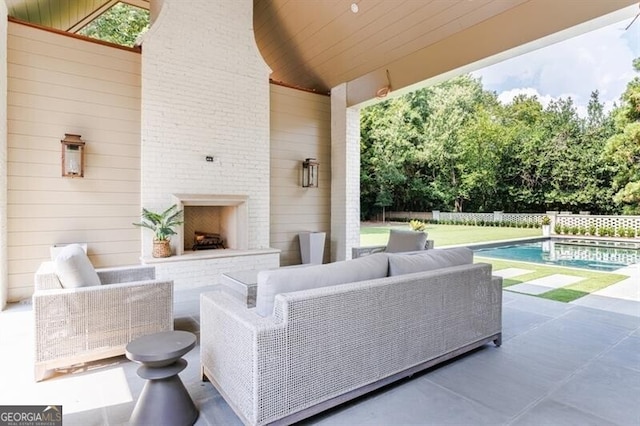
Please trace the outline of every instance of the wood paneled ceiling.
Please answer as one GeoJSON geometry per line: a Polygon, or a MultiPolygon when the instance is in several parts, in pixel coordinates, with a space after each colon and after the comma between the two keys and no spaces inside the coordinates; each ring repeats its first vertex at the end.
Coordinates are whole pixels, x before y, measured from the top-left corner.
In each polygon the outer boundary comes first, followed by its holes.
{"type": "Polygon", "coordinates": [[[254,0],[254,29],[258,46],[265,60],[273,69],[272,80],[325,92],[345,81],[350,81],[465,29],[527,1],[523,0],[364,0],[357,1],[345,0],[304,1],[297,0],[254,0]],[[358,5],[358,13],[352,13],[351,6],[354,2],[358,5]]]}
{"type": "Polygon", "coordinates": [[[342,83],[350,83],[350,104],[360,103],[374,96],[378,89],[388,84],[387,71],[393,88],[406,87],[449,69],[432,65],[434,61],[450,64],[454,67],[464,65],[518,46],[634,4],[637,13],[637,0],[254,0],[254,30],[258,46],[266,62],[272,69],[271,80],[324,93],[342,83]],[[355,13],[350,8],[355,3],[359,12],[355,13]],[[447,49],[438,48],[452,40],[447,49]],[[488,49],[482,43],[496,45],[488,49]],[[501,32],[507,41],[499,40],[501,32]],[[477,57],[473,51],[486,55],[477,57]],[[424,68],[421,74],[416,68],[424,68]]]}
{"type": "MultiPolygon", "coordinates": [[[[531,50],[542,46],[531,44],[536,40],[546,38],[545,44],[551,43],[549,36],[592,20],[634,6],[637,12],[637,0],[254,0],[254,30],[257,45],[266,62],[272,68],[272,80],[291,86],[323,93],[343,83],[348,83],[348,105],[354,105],[372,99],[378,89],[388,84],[387,72],[393,89],[406,88],[428,79],[525,45],[531,50]],[[352,4],[357,4],[358,13],[352,12],[352,4]]],[[[11,17],[74,33],[119,0],[5,0],[11,17]]],[[[150,0],[122,0],[148,9],[150,0]]],[[[188,0],[152,0],[157,2],[170,1],[188,8],[188,0]]]]}

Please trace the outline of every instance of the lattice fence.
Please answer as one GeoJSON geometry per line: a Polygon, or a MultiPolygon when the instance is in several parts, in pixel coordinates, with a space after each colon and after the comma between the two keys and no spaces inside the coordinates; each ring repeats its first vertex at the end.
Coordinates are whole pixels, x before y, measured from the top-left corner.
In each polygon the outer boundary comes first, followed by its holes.
{"type": "Polygon", "coordinates": [[[461,212],[463,213],[455,212],[439,212],[439,220],[452,220],[460,222],[469,221],[485,221],[485,222],[494,220],[494,213],[473,213],[461,212]]]}
{"type": "Polygon", "coordinates": [[[558,214],[551,220],[554,225],[554,234],[560,228],[565,235],[568,229],[570,233],[575,234],[575,230],[586,230],[586,233],[590,235],[595,231],[592,235],[599,236],[634,238],[640,238],[640,216],[586,215],[582,215],[558,214]]]}
{"type": "Polygon", "coordinates": [[[502,213],[502,220],[504,221],[532,223],[536,223],[540,224],[545,214],[529,213],[523,213],[525,214],[517,213],[502,213]]]}
{"type": "Polygon", "coordinates": [[[619,231],[623,230],[634,229],[636,238],[640,238],[640,216],[620,215],[599,215],[558,213],[554,212],[542,213],[506,213],[502,212],[484,213],[462,212],[387,212],[387,218],[405,220],[416,219],[423,220],[436,219],[440,221],[453,221],[461,223],[470,222],[504,222],[541,224],[543,217],[550,216],[554,227],[584,229],[588,230],[591,226],[597,229],[608,228],[617,236],[622,237],[629,235],[621,235],[619,231]]]}
{"type": "Polygon", "coordinates": [[[545,214],[541,213],[505,213],[501,212],[485,213],[461,212],[397,212],[387,212],[386,217],[390,219],[400,219],[404,220],[415,219],[425,220],[434,219],[461,222],[499,222],[503,221],[540,224],[545,214]]]}
{"type": "Polygon", "coordinates": [[[575,227],[583,227],[587,228],[594,225],[597,228],[607,227],[616,229],[623,228],[634,228],[636,232],[640,231],[640,216],[636,216],[590,215],[563,215],[561,214],[556,216],[556,223],[562,226],[575,227]]]}

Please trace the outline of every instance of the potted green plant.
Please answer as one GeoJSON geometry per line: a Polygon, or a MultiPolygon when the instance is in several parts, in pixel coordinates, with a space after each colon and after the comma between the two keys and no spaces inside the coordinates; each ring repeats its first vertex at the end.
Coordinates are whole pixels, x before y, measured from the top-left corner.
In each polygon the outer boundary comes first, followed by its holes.
{"type": "Polygon", "coordinates": [[[551,225],[551,221],[550,217],[545,215],[542,219],[541,221],[542,229],[542,233],[544,237],[549,237],[550,235],[551,225]]]}
{"type": "Polygon", "coordinates": [[[409,225],[412,230],[417,231],[424,232],[427,228],[427,227],[426,223],[416,219],[409,221],[409,225]]]}
{"type": "Polygon", "coordinates": [[[139,223],[133,223],[134,225],[150,229],[154,232],[154,236],[152,256],[158,258],[171,256],[170,237],[176,234],[174,227],[183,224],[182,216],[183,210],[177,210],[177,204],[172,206],[160,213],[154,212],[143,207],[141,216],[143,220],[139,223]]]}

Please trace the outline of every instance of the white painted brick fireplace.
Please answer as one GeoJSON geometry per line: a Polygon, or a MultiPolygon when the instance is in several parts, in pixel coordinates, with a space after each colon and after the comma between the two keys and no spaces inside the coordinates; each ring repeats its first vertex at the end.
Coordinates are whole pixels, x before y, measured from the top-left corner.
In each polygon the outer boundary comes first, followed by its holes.
{"type": "Polygon", "coordinates": [[[184,249],[186,237],[172,238],[173,251],[179,255],[160,261],[150,258],[152,245],[150,232],[143,232],[142,255],[145,262],[156,264],[158,277],[174,279],[176,286],[191,287],[215,283],[223,272],[279,266],[279,252],[269,248],[269,70],[256,47],[253,32],[252,0],[191,0],[186,8],[181,0],[164,0],[151,28],[144,36],[142,51],[142,147],[141,205],[154,211],[164,209],[176,202],[176,194],[188,195],[187,205],[197,205],[197,200],[204,200],[202,206],[216,205],[215,197],[242,199],[242,206],[234,214],[243,221],[242,228],[232,238],[236,247],[230,250],[210,250],[188,254],[184,249]],[[214,161],[205,161],[209,155],[214,161]]]}

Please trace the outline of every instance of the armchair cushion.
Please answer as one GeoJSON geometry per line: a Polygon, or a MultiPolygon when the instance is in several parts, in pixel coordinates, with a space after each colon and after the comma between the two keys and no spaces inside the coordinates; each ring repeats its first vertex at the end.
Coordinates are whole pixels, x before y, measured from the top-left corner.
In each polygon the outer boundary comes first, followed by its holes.
{"type": "Polygon", "coordinates": [[[427,239],[427,233],[419,231],[391,229],[388,242],[386,247],[385,252],[390,253],[408,252],[424,250],[427,239]]]}
{"type": "Polygon", "coordinates": [[[405,254],[389,254],[389,275],[394,276],[427,271],[454,266],[469,264],[473,263],[473,251],[465,247],[434,250],[427,250],[421,253],[405,254]]]}
{"type": "Polygon", "coordinates": [[[57,256],[55,260],[55,271],[63,288],[73,288],[93,286],[99,286],[101,283],[97,273],[90,261],[83,248],[77,244],[72,244],[63,248],[57,256]]]}

